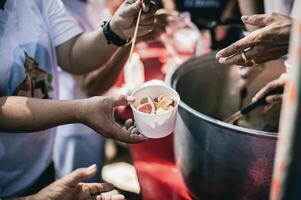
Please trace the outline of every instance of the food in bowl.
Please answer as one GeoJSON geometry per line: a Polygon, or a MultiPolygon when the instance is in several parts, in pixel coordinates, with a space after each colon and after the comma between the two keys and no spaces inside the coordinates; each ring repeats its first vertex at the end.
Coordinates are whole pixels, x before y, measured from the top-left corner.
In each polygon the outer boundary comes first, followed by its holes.
{"type": "Polygon", "coordinates": [[[173,99],[169,97],[164,95],[160,95],[154,99],[150,96],[146,97],[141,99],[140,104],[137,108],[138,111],[148,114],[159,114],[167,112],[173,109],[176,105],[176,101],[173,99]]]}
{"type": "Polygon", "coordinates": [[[176,123],[176,119],[178,108],[180,102],[180,98],[177,92],[171,88],[164,85],[157,85],[146,85],[142,86],[134,91],[131,96],[135,97],[136,101],[131,105],[136,126],[139,132],[145,136],[149,138],[162,138],[167,136],[173,132],[175,128],[176,123]]]}

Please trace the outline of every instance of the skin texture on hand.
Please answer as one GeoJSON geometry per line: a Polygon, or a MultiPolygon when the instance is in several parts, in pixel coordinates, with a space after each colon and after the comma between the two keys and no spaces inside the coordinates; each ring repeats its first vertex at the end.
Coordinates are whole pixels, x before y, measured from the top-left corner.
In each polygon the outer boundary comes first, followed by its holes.
{"type": "Polygon", "coordinates": [[[9,97],[0,97],[0,132],[7,132],[11,133],[22,132],[29,132],[45,130],[56,126],[71,123],[75,123],[76,119],[74,115],[77,102],[76,100],[65,101],[55,100],[36,99],[24,97],[11,96],[9,97]]]}
{"type": "MultiPolygon", "coordinates": [[[[131,46],[127,44],[127,46],[118,50],[112,57],[110,61],[105,64],[106,65],[99,68],[99,69],[80,77],[76,77],[77,82],[84,92],[89,96],[95,96],[101,94],[105,92],[113,86],[118,79],[119,75],[127,61],[130,51],[131,46]]],[[[143,36],[137,38],[137,42],[144,42],[154,40],[158,38],[161,34],[165,32],[166,27],[168,24],[168,18],[174,15],[177,15],[178,13],[174,11],[168,11],[161,9],[156,12],[155,17],[155,25],[153,30],[149,33],[143,36]]]]}
{"type": "MultiPolygon", "coordinates": [[[[283,74],[277,79],[272,81],[267,84],[253,97],[252,101],[256,101],[261,98],[265,96],[268,92],[274,89],[279,87],[283,87],[286,85],[287,79],[287,74],[283,74]]],[[[272,95],[267,97],[266,100],[266,101],[270,104],[266,106],[265,110],[266,110],[270,109],[273,105],[277,103],[281,103],[282,102],[283,94],[279,94],[277,95],[272,95]]]]}
{"type": "Polygon", "coordinates": [[[92,97],[78,104],[77,115],[78,120],[101,134],[106,137],[128,143],[135,143],[142,142],[147,140],[147,138],[140,134],[137,130],[133,125],[133,120],[127,120],[124,126],[119,125],[115,120],[113,114],[114,108],[121,106],[126,106],[130,104],[134,103],[135,99],[133,97],[129,97],[122,95],[118,96],[110,97],[102,97],[100,96],[96,97],[92,97]]]}
{"type": "Polygon", "coordinates": [[[261,15],[243,16],[242,19],[245,24],[254,25],[262,28],[252,32],[249,35],[234,43],[228,47],[218,52],[216,56],[220,63],[229,65],[233,64],[247,66],[251,66],[254,64],[252,62],[245,62],[242,57],[241,52],[249,48],[249,50],[244,52],[246,56],[249,61],[252,59],[258,64],[277,59],[286,54],[287,54],[292,21],[290,17],[278,14],[265,14],[261,15]]]}
{"type": "Polygon", "coordinates": [[[125,40],[133,37],[136,23],[138,14],[141,8],[143,10],[140,21],[138,31],[138,36],[141,36],[151,32],[154,27],[154,22],[155,18],[154,16],[157,9],[155,5],[155,4],[148,2],[150,1],[145,1],[142,4],[142,0],[127,0],[121,5],[112,18],[110,22],[110,26],[113,32],[125,40]]]}
{"type": "Polygon", "coordinates": [[[113,116],[114,107],[129,105],[136,100],[131,97],[122,96],[110,97],[103,97],[99,96],[81,100],[72,100],[68,101],[58,100],[48,100],[34,99],[23,97],[0,97],[0,132],[4,132],[13,133],[20,132],[24,133],[28,132],[39,131],[47,129],[60,125],[72,123],[82,123],[87,125],[97,132],[101,133],[106,137],[129,143],[136,143],[148,140],[144,136],[140,135],[137,130],[133,125],[133,120],[128,120],[124,126],[120,126],[115,120],[113,116]]]}
{"type": "Polygon", "coordinates": [[[126,198],[122,195],[121,195],[115,190],[113,185],[106,183],[83,183],[83,181],[92,177],[95,175],[97,170],[96,165],[93,165],[87,168],[81,168],[76,170],[69,175],[61,179],[56,181],[45,188],[31,198],[31,199],[36,200],[88,200],[92,199],[103,200],[107,199],[114,200],[123,200],[126,198]]]}
{"type": "MultiPolygon", "coordinates": [[[[98,30],[81,34],[71,39],[56,47],[56,51],[59,64],[64,70],[73,74],[82,75],[98,69],[107,63],[118,49],[118,47],[108,43],[102,31],[98,30]]],[[[112,31],[124,39],[129,39],[133,36],[138,13],[141,8],[146,12],[142,12],[140,24],[138,31],[138,36],[146,34],[152,31],[154,24],[154,15],[156,11],[156,7],[147,0],[141,1],[143,0],[126,0],[119,8],[111,20],[110,24],[112,31]]]]}

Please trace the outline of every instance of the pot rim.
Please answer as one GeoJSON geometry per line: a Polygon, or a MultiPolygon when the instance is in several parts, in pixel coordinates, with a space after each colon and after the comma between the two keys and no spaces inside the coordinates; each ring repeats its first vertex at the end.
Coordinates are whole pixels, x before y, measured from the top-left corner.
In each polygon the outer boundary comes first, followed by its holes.
{"type": "MultiPolygon", "coordinates": [[[[277,139],[278,137],[277,132],[271,132],[258,130],[242,127],[227,123],[217,119],[211,117],[199,112],[186,104],[182,99],[180,99],[179,106],[190,112],[191,114],[219,127],[220,127],[228,129],[235,130],[234,132],[239,132],[245,134],[257,136],[277,139]]],[[[182,64],[172,69],[166,74],[165,81],[167,85],[175,90],[176,90],[177,79],[173,80],[174,76],[174,75],[182,66],[194,61],[200,58],[201,57],[196,57],[186,61],[182,64]]],[[[209,55],[205,55],[206,58],[209,55]]]]}

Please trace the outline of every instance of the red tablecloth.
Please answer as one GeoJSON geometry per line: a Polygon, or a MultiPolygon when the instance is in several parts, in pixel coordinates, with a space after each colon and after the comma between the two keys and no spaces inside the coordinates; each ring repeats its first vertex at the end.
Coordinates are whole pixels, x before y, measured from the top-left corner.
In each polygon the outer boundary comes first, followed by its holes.
{"type": "MultiPolygon", "coordinates": [[[[173,134],[163,139],[152,140],[141,144],[130,145],[130,149],[135,167],[137,171],[142,194],[144,200],[190,200],[192,199],[189,194],[179,171],[176,167],[174,159],[173,146],[173,134]]],[[[145,76],[146,80],[159,79],[164,79],[164,75],[162,72],[162,66],[167,60],[169,56],[161,43],[153,43],[143,50],[138,51],[141,57],[145,67],[145,76]]],[[[125,108],[120,110],[120,116],[125,119],[133,117],[130,108],[125,108]]]]}

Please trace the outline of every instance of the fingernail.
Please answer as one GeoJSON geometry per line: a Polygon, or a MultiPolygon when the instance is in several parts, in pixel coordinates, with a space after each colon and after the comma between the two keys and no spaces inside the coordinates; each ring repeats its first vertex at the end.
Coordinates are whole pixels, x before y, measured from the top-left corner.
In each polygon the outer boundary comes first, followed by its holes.
{"type": "Polygon", "coordinates": [[[247,16],[242,16],[241,19],[242,21],[246,21],[250,18],[247,16]]]}
{"type": "Polygon", "coordinates": [[[136,98],[135,100],[135,97],[131,96],[128,96],[127,99],[127,101],[131,102],[135,102],[136,98]]]}
{"type": "Polygon", "coordinates": [[[92,165],[86,168],[87,171],[90,171],[95,169],[97,165],[95,164],[92,165]]]}
{"type": "Polygon", "coordinates": [[[225,64],[226,58],[220,58],[219,61],[220,64],[225,64]]]}
{"type": "Polygon", "coordinates": [[[220,59],[222,56],[219,52],[216,54],[216,59],[220,59]]]}
{"type": "Polygon", "coordinates": [[[253,99],[250,101],[254,102],[258,100],[256,98],[251,98],[253,99]]]}

